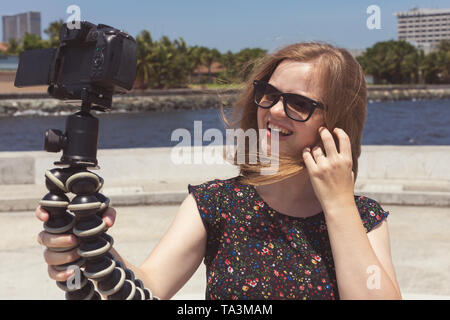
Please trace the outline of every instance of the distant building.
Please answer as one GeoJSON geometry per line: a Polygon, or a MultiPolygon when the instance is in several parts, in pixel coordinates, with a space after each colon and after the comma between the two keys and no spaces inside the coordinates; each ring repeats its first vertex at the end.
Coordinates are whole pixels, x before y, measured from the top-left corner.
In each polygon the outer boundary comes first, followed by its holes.
{"type": "Polygon", "coordinates": [[[393,14],[397,16],[398,28],[398,40],[404,40],[409,42],[418,48],[422,49],[426,52],[431,51],[442,40],[450,40],[450,9],[436,9],[414,8],[405,12],[397,12],[393,14]]]}
{"type": "Polygon", "coordinates": [[[218,76],[219,72],[226,70],[225,69],[221,64],[217,62],[214,62],[211,64],[210,71],[207,66],[203,65],[202,65],[195,69],[193,73],[194,77],[194,78],[190,80],[194,83],[206,83],[214,80],[211,78],[215,78],[218,76]]]}
{"type": "Polygon", "coordinates": [[[6,52],[8,50],[9,46],[9,44],[5,42],[0,42],[0,52],[6,52]]]}
{"type": "Polygon", "coordinates": [[[26,33],[35,34],[41,36],[41,17],[40,12],[35,12],[32,11],[28,12],[19,14],[6,16],[2,16],[3,36],[3,42],[9,42],[10,39],[20,40],[26,33]]]}
{"type": "Polygon", "coordinates": [[[364,53],[365,49],[347,49],[348,52],[355,58],[362,55],[364,53]]]}

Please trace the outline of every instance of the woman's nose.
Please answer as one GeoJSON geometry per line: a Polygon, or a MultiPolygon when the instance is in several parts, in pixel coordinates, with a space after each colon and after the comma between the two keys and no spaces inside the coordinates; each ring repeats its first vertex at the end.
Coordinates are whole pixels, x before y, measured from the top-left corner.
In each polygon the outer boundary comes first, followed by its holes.
{"type": "Polygon", "coordinates": [[[287,117],[286,116],[284,109],[283,100],[282,102],[283,97],[280,97],[279,101],[273,106],[270,109],[271,114],[276,117],[279,118],[287,117]]]}

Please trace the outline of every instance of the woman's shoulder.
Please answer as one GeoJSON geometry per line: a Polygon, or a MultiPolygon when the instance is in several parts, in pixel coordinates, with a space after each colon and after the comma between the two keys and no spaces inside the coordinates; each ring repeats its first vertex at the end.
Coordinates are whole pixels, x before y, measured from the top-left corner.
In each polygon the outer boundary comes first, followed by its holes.
{"type": "Polygon", "coordinates": [[[366,230],[366,233],[370,231],[384,220],[386,219],[389,214],[389,211],[384,210],[379,202],[369,197],[361,195],[355,195],[355,200],[361,219],[366,230]]]}
{"type": "Polygon", "coordinates": [[[221,232],[221,229],[224,223],[223,214],[224,208],[229,206],[233,201],[235,190],[239,186],[238,177],[234,177],[226,179],[216,179],[207,181],[200,184],[193,185],[191,184],[188,185],[188,191],[196,201],[198,210],[208,233],[210,237],[221,232]]]}
{"type": "Polygon", "coordinates": [[[239,183],[239,176],[235,176],[237,177],[233,177],[225,179],[215,179],[204,182],[200,184],[188,184],[188,192],[191,193],[191,192],[204,193],[210,192],[219,193],[234,189],[239,183]]]}
{"type": "Polygon", "coordinates": [[[238,180],[239,176],[223,179],[215,179],[204,182],[200,184],[188,184],[188,193],[193,195],[199,205],[203,205],[205,207],[217,206],[226,199],[230,199],[233,195],[233,191],[240,186],[238,180]]]}

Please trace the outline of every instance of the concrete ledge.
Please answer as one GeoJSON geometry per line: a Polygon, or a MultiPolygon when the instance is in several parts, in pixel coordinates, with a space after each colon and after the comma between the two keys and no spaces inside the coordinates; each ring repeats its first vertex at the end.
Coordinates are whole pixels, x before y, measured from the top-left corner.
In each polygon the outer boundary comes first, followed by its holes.
{"type": "Polygon", "coordinates": [[[392,192],[374,192],[356,191],[357,194],[362,194],[370,198],[372,198],[383,204],[407,205],[430,206],[450,206],[450,192],[422,192],[414,191],[392,192]]]}
{"type": "Polygon", "coordinates": [[[111,200],[111,206],[123,206],[146,205],[165,205],[180,204],[188,194],[187,191],[175,191],[171,192],[156,192],[137,194],[131,194],[115,195],[109,196],[111,200]]]}
{"type": "MultiPolygon", "coordinates": [[[[130,181],[156,182],[163,181],[172,182],[195,179],[200,180],[212,177],[220,178],[227,176],[235,176],[238,172],[238,168],[224,161],[222,157],[223,146],[209,146],[205,147],[192,147],[185,148],[181,151],[175,151],[176,148],[145,148],[123,149],[105,149],[99,150],[97,156],[101,170],[97,172],[110,184],[121,185],[130,181]],[[184,153],[191,163],[176,163],[173,158],[184,153]]],[[[420,181],[419,185],[437,182],[450,185],[450,146],[370,146],[363,146],[359,162],[358,180],[365,180],[420,181]]],[[[53,162],[60,159],[61,154],[53,154],[41,151],[32,151],[28,152],[0,152],[0,167],[1,171],[0,184],[44,184],[44,174],[46,170],[54,167],[53,162]]]]}
{"type": "Polygon", "coordinates": [[[22,156],[17,156],[8,157],[0,156],[0,185],[17,184],[32,184],[35,180],[34,175],[35,177],[35,158],[28,156],[22,156]]]}
{"type": "MultiPolygon", "coordinates": [[[[223,160],[221,147],[188,148],[185,150],[192,163],[177,163],[174,159],[174,148],[127,149],[99,150],[98,158],[101,169],[97,173],[105,179],[105,185],[102,192],[110,198],[113,205],[128,206],[139,205],[178,204],[186,197],[188,184],[198,184],[215,179],[224,179],[236,176],[239,172],[238,168],[223,160]],[[200,156],[200,161],[195,162],[196,156],[200,156]]],[[[368,196],[384,204],[442,206],[450,206],[450,146],[363,146],[358,177],[355,187],[355,193],[368,196]]],[[[59,159],[60,155],[43,152],[2,152],[0,156],[0,212],[34,210],[40,200],[46,193],[44,172],[54,167],[53,162],[59,159]]]]}
{"type": "MultiPolygon", "coordinates": [[[[158,191],[152,190],[146,190],[146,187],[139,186],[123,188],[105,188],[100,191],[110,198],[111,202],[111,206],[129,206],[152,205],[176,205],[181,203],[188,194],[187,187],[189,182],[182,182],[173,190],[158,191]]],[[[450,192],[410,191],[367,191],[356,188],[354,194],[363,195],[374,199],[382,204],[403,205],[431,206],[440,207],[450,207],[450,192]]],[[[21,185],[19,186],[10,186],[9,194],[6,195],[1,193],[3,188],[0,188],[0,212],[27,211],[34,211],[38,204],[40,199],[45,195],[47,191],[44,186],[32,185],[34,186],[21,185]]],[[[154,189],[158,189],[158,185],[155,185],[154,189]]],[[[194,182],[190,184],[196,184],[201,182],[194,182]]]]}

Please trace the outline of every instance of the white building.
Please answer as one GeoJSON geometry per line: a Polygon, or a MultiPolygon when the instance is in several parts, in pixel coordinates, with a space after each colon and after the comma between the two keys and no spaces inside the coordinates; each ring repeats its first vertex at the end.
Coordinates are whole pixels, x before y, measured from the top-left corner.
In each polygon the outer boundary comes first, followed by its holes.
{"type": "Polygon", "coordinates": [[[414,8],[405,12],[397,12],[393,14],[397,16],[398,26],[398,40],[404,40],[409,42],[418,48],[424,49],[425,52],[432,50],[441,40],[450,40],[450,9],[436,9],[414,8]]]}
{"type": "Polygon", "coordinates": [[[2,16],[3,36],[3,42],[9,42],[10,39],[20,40],[26,33],[35,34],[41,36],[41,17],[40,12],[35,12],[32,11],[28,12],[19,14],[6,16],[2,16]]]}

